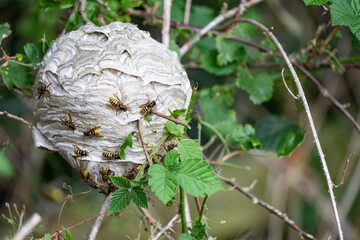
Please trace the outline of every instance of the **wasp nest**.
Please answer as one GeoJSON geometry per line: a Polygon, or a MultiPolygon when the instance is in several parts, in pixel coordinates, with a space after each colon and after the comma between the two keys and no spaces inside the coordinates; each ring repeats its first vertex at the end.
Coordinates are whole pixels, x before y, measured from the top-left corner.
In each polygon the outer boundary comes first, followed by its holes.
{"type": "Polygon", "coordinates": [[[151,121],[144,121],[144,114],[154,106],[157,112],[169,115],[168,109],[173,110],[187,108],[191,97],[191,87],[186,74],[178,60],[176,53],[169,50],[163,45],[150,37],[149,33],[138,29],[135,25],[124,23],[116,22],[106,26],[100,27],[88,24],[61,37],[52,44],[39,67],[34,86],[33,102],[34,106],[34,116],[36,129],[33,134],[36,147],[40,147],[59,152],[68,162],[72,166],[80,172],[85,182],[94,187],[98,187],[105,193],[111,191],[108,175],[121,176],[132,171],[138,164],[142,164],[146,159],[142,146],[138,129],[138,120],[140,119],[143,131],[144,142],[149,147],[157,144],[167,131],[164,126],[166,119],[150,113],[151,121]],[[125,148],[126,160],[120,159],[117,152],[129,134],[134,131],[133,148],[125,148]]]}

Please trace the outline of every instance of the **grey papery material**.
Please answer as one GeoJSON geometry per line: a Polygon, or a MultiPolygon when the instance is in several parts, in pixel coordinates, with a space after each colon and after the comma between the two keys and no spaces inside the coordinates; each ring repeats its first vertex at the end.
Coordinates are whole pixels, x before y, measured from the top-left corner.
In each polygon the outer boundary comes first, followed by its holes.
{"type": "MultiPolygon", "coordinates": [[[[95,181],[101,181],[101,176],[99,172],[102,166],[108,167],[119,177],[135,165],[145,162],[145,155],[140,142],[137,125],[137,120],[144,117],[140,112],[141,106],[151,100],[156,100],[156,111],[169,115],[168,109],[174,110],[188,107],[192,91],[187,76],[174,52],[169,50],[165,46],[151,38],[149,33],[140,30],[133,24],[116,22],[100,28],[90,24],[82,27],[61,37],[52,44],[39,67],[33,90],[34,115],[36,130],[32,131],[36,146],[59,152],[69,163],[73,167],[79,170],[87,169],[95,181]],[[115,152],[132,131],[136,132],[132,139],[134,144],[132,149],[126,148],[125,152],[127,156],[126,160],[105,160],[102,155],[103,149],[108,149],[115,152]],[[126,112],[120,111],[116,116],[116,110],[108,106],[110,97],[117,93],[120,99],[128,107],[126,112]],[[101,126],[101,137],[84,137],[83,131],[97,125],[101,126]],[[61,122],[66,113],[70,113],[77,127],[75,132],[61,122]],[[50,94],[45,94],[38,99],[37,88],[43,84],[50,84],[50,94]],[[89,151],[89,157],[75,157],[74,144],[80,148],[89,151]]],[[[165,119],[151,114],[152,122],[142,121],[144,140],[150,146],[156,144],[167,131],[164,127],[165,119]]]]}

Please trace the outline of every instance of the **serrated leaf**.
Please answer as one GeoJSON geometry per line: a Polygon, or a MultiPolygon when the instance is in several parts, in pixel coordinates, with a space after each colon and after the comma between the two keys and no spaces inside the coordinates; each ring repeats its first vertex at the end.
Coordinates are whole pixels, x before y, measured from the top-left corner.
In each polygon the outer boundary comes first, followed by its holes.
{"type": "Polygon", "coordinates": [[[8,60],[8,64],[5,66],[0,67],[0,73],[3,79],[6,86],[11,90],[14,84],[17,88],[21,89],[23,88],[32,86],[34,81],[34,76],[30,74],[31,68],[27,66],[25,66],[18,62],[12,60],[8,60]]]}
{"type": "Polygon", "coordinates": [[[53,240],[51,238],[51,234],[45,234],[43,239],[46,240],[53,240]]]}
{"type": "Polygon", "coordinates": [[[2,177],[9,178],[14,177],[15,173],[15,170],[13,165],[6,155],[5,154],[5,150],[1,150],[0,153],[0,176],[2,177]]]}
{"type": "Polygon", "coordinates": [[[169,108],[169,111],[171,115],[171,117],[176,118],[180,117],[182,115],[186,112],[186,109],[182,109],[171,111],[169,108]]]}
{"type": "Polygon", "coordinates": [[[6,22],[7,23],[0,24],[0,45],[2,41],[2,40],[9,36],[12,32],[10,28],[10,25],[6,22]]]}
{"type": "Polygon", "coordinates": [[[332,2],[332,0],[304,0],[305,4],[308,5],[319,5],[326,4],[328,2],[332,2]]]}
{"type": "Polygon", "coordinates": [[[179,237],[179,240],[195,240],[192,236],[186,233],[182,233],[179,237]]]}
{"type": "Polygon", "coordinates": [[[196,221],[191,231],[191,235],[197,240],[201,240],[205,236],[206,228],[206,224],[202,224],[201,222],[197,221],[196,221]]]}
{"type": "Polygon", "coordinates": [[[214,171],[209,164],[202,159],[188,159],[190,160],[180,162],[180,167],[177,173],[178,179],[181,187],[183,187],[186,192],[195,197],[210,195],[223,188],[218,179],[214,171]]]}
{"type": "Polygon", "coordinates": [[[132,148],[133,145],[132,138],[135,133],[135,131],[134,131],[130,133],[126,138],[124,143],[120,146],[119,151],[119,155],[122,160],[125,160],[126,158],[126,156],[124,152],[127,146],[128,147],[132,148]]]}
{"type": "Polygon", "coordinates": [[[250,100],[255,104],[260,104],[264,102],[269,100],[272,96],[273,90],[273,82],[269,75],[264,73],[259,73],[255,75],[250,74],[248,70],[244,68],[240,67],[239,66],[237,75],[236,86],[237,86],[243,89],[248,92],[250,96],[250,100]]]}
{"type": "Polygon", "coordinates": [[[129,180],[124,177],[114,176],[110,176],[110,178],[113,183],[114,184],[118,187],[120,188],[124,188],[128,189],[131,188],[131,184],[129,180]]]}
{"type": "Polygon", "coordinates": [[[47,44],[45,39],[43,39],[41,40],[35,44],[33,43],[29,43],[24,46],[24,51],[26,55],[33,67],[37,66],[37,64],[41,62],[48,48],[48,44],[47,44]]]}
{"type": "Polygon", "coordinates": [[[229,64],[235,61],[238,62],[243,61],[245,56],[245,49],[241,46],[240,48],[239,43],[232,41],[226,40],[226,38],[222,35],[218,35],[215,39],[217,51],[218,51],[217,60],[217,65],[222,66],[229,64]]]}
{"type": "Polygon", "coordinates": [[[143,208],[148,208],[148,203],[146,194],[143,188],[139,186],[136,186],[131,189],[131,198],[136,205],[143,208]]]}
{"type": "Polygon", "coordinates": [[[218,76],[224,75],[228,75],[234,72],[238,64],[237,62],[233,62],[226,65],[220,66],[217,61],[218,51],[216,50],[210,50],[212,51],[205,52],[201,57],[201,67],[207,71],[218,76]]]}
{"type": "Polygon", "coordinates": [[[260,141],[256,140],[255,137],[255,129],[249,124],[245,124],[245,126],[241,125],[237,126],[231,134],[230,132],[229,139],[230,145],[234,147],[240,147],[243,149],[247,150],[259,148],[261,147],[261,145],[260,141]]]}
{"type": "Polygon", "coordinates": [[[357,15],[359,15],[360,9],[360,1],[358,0],[350,0],[350,4],[352,9],[354,10],[357,15]]]}
{"type": "Polygon", "coordinates": [[[293,150],[303,141],[304,137],[304,133],[298,132],[300,133],[295,133],[291,132],[282,137],[278,146],[277,153],[278,156],[286,156],[290,155],[293,150]]]}
{"type": "Polygon", "coordinates": [[[170,150],[172,151],[167,152],[164,158],[164,162],[167,167],[171,170],[175,170],[178,169],[179,165],[178,160],[179,154],[177,150],[176,149],[170,150]]]}
{"type": "Polygon", "coordinates": [[[191,139],[183,139],[178,142],[178,148],[180,155],[181,161],[188,161],[186,160],[197,158],[197,159],[202,158],[202,152],[200,148],[199,143],[191,139]]]}
{"type": "Polygon", "coordinates": [[[184,131],[184,126],[180,125],[177,124],[173,122],[168,120],[165,124],[166,129],[170,132],[168,133],[170,133],[175,136],[180,137],[183,135],[184,131]]]}
{"type": "Polygon", "coordinates": [[[154,164],[149,168],[148,173],[150,177],[148,182],[151,189],[160,200],[165,204],[171,200],[173,198],[177,191],[178,184],[178,180],[175,174],[171,172],[169,172],[166,168],[161,165],[158,164],[154,165],[154,164]]]}
{"type": "Polygon", "coordinates": [[[107,215],[109,216],[110,215],[113,213],[120,211],[125,208],[130,204],[131,200],[131,194],[129,190],[124,188],[121,188],[113,193],[111,196],[109,208],[107,215]]]}
{"type": "Polygon", "coordinates": [[[62,226],[63,232],[63,233],[65,237],[66,240],[71,240],[72,239],[71,235],[69,231],[63,227],[62,226]]]}
{"type": "Polygon", "coordinates": [[[270,115],[262,119],[256,123],[255,128],[255,138],[259,139],[262,145],[262,149],[266,151],[270,151],[277,152],[281,138],[290,132],[297,133],[299,128],[295,125],[287,118],[274,115],[270,115]]]}

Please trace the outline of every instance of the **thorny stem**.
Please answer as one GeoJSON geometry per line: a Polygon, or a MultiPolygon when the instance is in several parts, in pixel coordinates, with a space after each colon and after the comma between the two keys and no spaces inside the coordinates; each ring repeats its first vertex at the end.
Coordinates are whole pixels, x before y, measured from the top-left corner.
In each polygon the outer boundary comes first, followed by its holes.
{"type": "Polygon", "coordinates": [[[157,110],[152,109],[151,111],[152,113],[161,117],[169,120],[175,123],[183,126],[189,129],[191,129],[191,127],[187,124],[178,119],[170,117],[166,115],[156,111],[157,110]]]}
{"type": "MultiPolygon", "coordinates": [[[[88,240],[95,240],[96,238],[96,236],[100,228],[102,222],[104,218],[104,214],[99,214],[99,215],[96,220],[92,227],[91,233],[90,234],[88,240]]],[[[100,213],[107,212],[108,208],[109,208],[110,200],[112,194],[108,194],[110,195],[106,196],[101,208],[100,213]]]]}
{"type": "Polygon", "coordinates": [[[182,229],[182,233],[187,233],[186,219],[185,208],[184,204],[185,192],[183,188],[181,186],[180,188],[180,203],[181,219],[182,229]]]}
{"type": "Polygon", "coordinates": [[[33,127],[32,123],[31,123],[27,121],[22,118],[16,116],[8,113],[7,111],[1,112],[0,110],[0,115],[1,115],[14,119],[23,123],[24,123],[30,127],[28,128],[33,128],[33,127]]]}
{"type": "MultiPolygon", "coordinates": [[[[200,213],[202,209],[200,205],[200,202],[198,197],[194,197],[196,204],[199,215],[200,217],[200,213]]],[[[206,228],[205,233],[206,238],[209,238],[209,235],[207,230],[206,228]]],[[[200,219],[201,224],[202,223],[202,219],[200,219]]],[[[206,195],[206,199],[208,196],[209,195],[206,195]]],[[[204,202],[203,203],[204,205],[204,202]]]]}
{"type": "Polygon", "coordinates": [[[231,181],[224,180],[225,183],[231,186],[235,189],[240,192],[247,197],[252,200],[253,203],[259,205],[263,207],[271,213],[277,216],[285,221],[285,223],[295,230],[302,236],[312,240],[316,240],[316,238],[310,234],[306,232],[296,225],[296,224],[293,220],[289,219],[286,213],[283,213],[269,204],[263,201],[241,187],[235,183],[231,181]]]}
{"type": "Polygon", "coordinates": [[[263,0],[251,0],[243,4],[241,4],[237,7],[230,10],[220,15],[215,18],[203,28],[191,39],[180,48],[180,55],[182,56],[189,51],[194,44],[199,41],[200,38],[206,34],[213,28],[224,20],[233,16],[236,14],[242,15],[242,14],[246,9],[247,8],[262,1],[263,0]]]}
{"type": "Polygon", "coordinates": [[[202,203],[201,209],[199,215],[199,222],[202,222],[202,219],[206,205],[206,202],[208,198],[208,195],[205,195],[205,197],[202,203]]]}
{"type": "Polygon", "coordinates": [[[170,18],[171,12],[171,8],[172,0],[164,0],[163,16],[162,35],[162,43],[168,48],[169,48],[170,42],[170,24],[171,16],[170,18]]]}
{"type": "Polygon", "coordinates": [[[275,44],[279,50],[291,72],[298,90],[298,94],[303,104],[309,123],[311,129],[321,162],[326,179],[327,183],[333,210],[339,234],[340,240],[343,240],[343,233],[335,199],[333,191],[333,187],[334,185],[331,179],[330,175],[325,158],[317,133],[311,113],[307,100],[300,81],[292,64],[286,53],[282,47],[282,46],[278,40],[270,30],[263,25],[256,21],[251,19],[245,18],[239,18],[238,21],[248,23],[257,27],[267,34],[275,44]]]}
{"type": "Polygon", "coordinates": [[[146,158],[150,166],[152,165],[152,162],[150,158],[146,147],[143,139],[142,130],[141,119],[142,118],[138,119],[138,127],[140,139],[143,147],[144,153],[145,151],[146,158]]]}
{"type": "Polygon", "coordinates": [[[171,228],[176,220],[179,216],[179,214],[176,214],[162,230],[161,228],[161,231],[151,240],[156,240],[170,228],[171,228]]]}

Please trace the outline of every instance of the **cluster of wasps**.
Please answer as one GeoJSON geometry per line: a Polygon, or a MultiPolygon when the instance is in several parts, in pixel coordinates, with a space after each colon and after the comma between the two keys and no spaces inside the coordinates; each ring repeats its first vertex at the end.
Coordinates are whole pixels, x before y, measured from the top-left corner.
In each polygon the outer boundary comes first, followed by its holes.
{"type": "MultiPolygon", "coordinates": [[[[110,168],[103,166],[99,171],[103,181],[106,185],[100,190],[106,195],[116,190],[116,186],[112,183],[110,177],[114,172],[110,170],[110,168]]],[[[120,112],[125,112],[128,110],[127,105],[122,102],[118,96],[118,94],[114,92],[113,97],[109,97],[109,102],[105,105],[116,110],[116,115],[120,112]]],[[[83,136],[91,138],[94,137],[103,137],[100,130],[101,126],[95,124],[95,126],[87,129],[82,129],[83,136]]],[[[70,129],[74,131],[80,129],[73,119],[70,112],[65,115],[64,119],[60,119],[61,123],[66,126],[70,129]]],[[[80,171],[81,176],[84,181],[94,188],[100,188],[100,183],[93,180],[91,174],[85,169],[80,171]]],[[[148,100],[148,102],[140,106],[140,113],[145,116],[149,114],[156,105],[156,101],[152,100],[148,100]]],[[[50,87],[52,83],[49,84],[41,83],[37,90],[38,95],[38,99],[45,96],[51,96],[50,92],[50,87]]],[[[114,160],[121,159],[119,152],[113,151],[107,149],[103,149],[102,155],[104,159],[109,160],[114,160]]],[[[124,174],[124,178],[125,177],[131,180],[135,178],[142,165],[137,163],[131,170],[124,174]]],[[[74,158],[83,157],[90,157],[89,151],[82,149],[76,145],[73,145],[75,154],[74,158]]]]}

